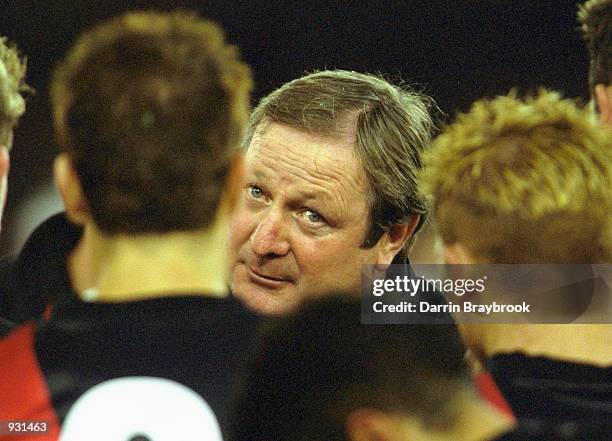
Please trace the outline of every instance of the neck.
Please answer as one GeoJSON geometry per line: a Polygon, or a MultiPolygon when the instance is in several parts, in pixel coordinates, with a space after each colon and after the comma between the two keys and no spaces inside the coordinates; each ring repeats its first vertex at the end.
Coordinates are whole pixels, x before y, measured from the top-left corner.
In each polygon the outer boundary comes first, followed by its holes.
{"type": "Polygon", "coordinates": [[[465,391],[460,393],[453,401],[453,422],[452,427],[433,429],[425,427],[417,420],[413,420],[406,425],[405,439],[436,441],[487,441],[492,440],[511,430],[515,424],[513,420],[501,414],[486,403],[475,397],[473,392],[465,391]]]}
{"type": "Polygon", "coordinates": [[[406,439],[422,441],[491,441],[509,431],[515,426],[515,422],[510,418],[501,414],[489,405],[476,397],[472,391],[464,390],[452,399],[452,409],[453,415],[451,416],[452,426],[438,429],[424,426],[418,417],[403,419],[404,430],[401,439],[406,439]]]}
{"type": "MultiPolygon", "coordinates": [[[[486,362],[486,360],[497,354],[519,352],[529,356],[545,357],[561,361],[586,364],[602,367],[612,366],[612,356],[610,349],[612,342],[611,326],[607,324],[587,324],[579,323],[557,324],[459,324],[462,335],[467,345],[481,362],[486,362]]],[[[485,259],[481,261],[471,256],[461,244],[453,247],[446,246],[447,262],[460,264],[491,263],[485,259]],[[449,260],[448,255],[456,259],[449,260]],[[462,252],[457,254],[457,248],[462,252]]],[[[610,306],[606,295],[602,301],[601,295],[596,302],[604,301],[604,304],[592,303],[586,315],[591,314],[597,317],[610,306]]]]}
{"type": "Polygon", "coordinates": [[[502,353],[520,352],[530,356],[541,356],[557,360],[606,367],[612,365],[612,356],[609,349],[612,343],[611,325],[603,324],[563,324],[559,325],[535,324],[515,324],[513,325],[484,325],[478,330],[484,354],[486,358],[502,353]]]}
{"type": "Polygon", "coordinates": [[[474,397],[472,392],[465,392],[463,397],[459,398],[459,403],[457,407],[457,422],[452,431],[452,435],[447,439],[470,441],[487,441],[495,439],[504,433],[510,431],[515,425],[514,421],[508,417],[501,414],[486,403],[474,397]]]}
{"type": "Polygon", "coordinates": [[[220,297],[226,296],[228,291],[226,281],[228,258],[227,222],[224,218],[216,220],[212,226],[205,230],[198,230],[151,234],[128,235],[124,234],[109,235],[102,232],[92,223],[85,226],[84,236],[68,263],[75,289],[82,295],[86,288],[93,288],[96,300],[108,302],[120,302],[178,295],[202,295],[220,297]],[[84,262],[86,270],[78,276],[81,267],[84,262]]]}

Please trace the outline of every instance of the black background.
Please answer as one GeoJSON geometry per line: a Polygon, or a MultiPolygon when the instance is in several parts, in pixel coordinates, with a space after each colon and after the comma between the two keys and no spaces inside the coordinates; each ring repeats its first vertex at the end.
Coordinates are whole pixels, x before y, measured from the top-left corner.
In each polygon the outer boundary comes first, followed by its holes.
{"type": "Polygon", "coordinates": [[[568,96],[588,98],[587,76],[588,60],[575,17],[576,2],[560,0],[540,1],[531,0],[403,1],[233,1],[49,1],[20,0],[4,1],[0,13],[0,33],[15,41],[28,58],[28,81],[38,92],[29,98],[27,111],[17,131],[13,150],[8,203],[0,249],[6,251],[8,238],[16,227],[14,218],[15,206],[39,184],[50,179],[52,158],[58,152],[53,139],[48,101],[48,83],[53,66],[84,28],[128,9],[172,9],[176,7],[195,9],[223,26],[230,41],[240,47],[244,58],[253,68],[256,84],[254,101],[287,81],[315,69],[340,68],[381,73],[414,85],[434,97],[443,111],[451,117],[459,110],[466,110],[475,99],[507,93],[513,86],[522,92],[534,91],[541,86],[561,90],[568,96]]]}

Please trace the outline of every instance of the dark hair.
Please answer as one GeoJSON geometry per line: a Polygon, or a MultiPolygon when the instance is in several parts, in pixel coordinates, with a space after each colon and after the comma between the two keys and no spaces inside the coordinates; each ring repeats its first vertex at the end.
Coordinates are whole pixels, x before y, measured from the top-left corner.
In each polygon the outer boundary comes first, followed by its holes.
{"type": "MultiPolygon", "coordinates": [[[[256,131],[265,129],[265,122],[280,123],[318,135],[334,137],[346,133],[355,134],[355,153],[367,178],[369,190],[370,228],[364,239],[363,247],[374,246],[390,226],[408,222],[411,216],[419,213],[421,217],[415,233],[425,222],[427,211],[425,200],[420,194],[416,177],[421,165],[420,153],[431,142],[431,133],[434,126],[429,111],[435,106],[432,99],[407,88],[394,85],[379,76],[341,70],[315,72],[289,82],[262,99],[251,115],[244,147],[248,147],[256,131]]],[[[406,253],[414,239],[411,238],[405,248],[406,253]]]]}
{"type": "Polygon", "coordinates": [[[249,95],[252,84],[249,68],[240,59],[236,48],[225,43],[222,31],[217,25],[186,12],[165,13],[137,12],[117,17],[83,34],[53,75],[52,98],[58,140],[72,159],[94,220],[100,229],[109,233],[138,233],[205,228],[214,217],[230,158],[230,149],[238,144],[248,117],[249,95]]]}
{"type": "Polygon", "coordinates": [[[351,412],[365,405],[384,411],[406,413],[419,416],[428,425],[446,427],[454,422],[448,405],[454,394],[471,380],[464,362],[464,349],[454,325],[360,325],[360,300],[348,297],[327,296],[305,305],[292,315],[274,319],[262,332],[253,348],[232,415],[232,441],[291,441],[310,440],[345,441],[345,420],[351,412]]]}
{"type": "Polygon", "coordinates": [[[587,44],[590,58],[589,83],[592,92],[597,84],[601,84],[608,85],[612,84],[612,0],[590,0],[578,6],[578,20],[580,24],[583,37],[587,44]]]}

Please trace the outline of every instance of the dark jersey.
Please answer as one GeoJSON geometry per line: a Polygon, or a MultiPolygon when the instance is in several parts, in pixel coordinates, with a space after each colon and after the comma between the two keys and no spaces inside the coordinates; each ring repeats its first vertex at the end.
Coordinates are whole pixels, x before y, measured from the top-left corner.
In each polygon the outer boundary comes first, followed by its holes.
{"type": "Polygon", "coordinates": [[[224,428],[226,410],[239,364],[253,335],[259,319],[232,298],[222,299],[192,295],[173,296],[125,303],[87,303],[79,301],[63,302],[57,306],[49,320],[38,325],[25,324],[0,342],[0,390],[11,393],[9,399],[0,400],[0,419],[23,420],[39,415],[61,423],[75,401],[94,386],[113,379],[129,377],[152,377],[172,380],[197,392],[210,406],[224,428]]]}
{"type": "Polygon", "coordinates": [[[586,422],[578,423],[574,422],[556,423],[545,422],[536,420],[523,420],[514,430],[503,435],[492,441],[609,441],[612,437],[612,424],[608,421],[603,420],[598,422],[586,422]]]}
{"type": "Polygon", "coordinates": [[[589,422],[605,421],[612,422],[612,367],[603,368],[582,364],[559,361],[541,357],[530,357],[517,353],[501,354],[494,357],[487,363],[488,369],[516,415],[519,419],[532,418],[562,423],[582,421],[589,422]]]}
{"type": "Polygon", "coordinates": [[[40,320],[47,308],[64,300],[77,298],[74,294],[68,277],[66,263],[68,254],[72,251],[79,241],[82,234],[82,229],[69,222],[63,213],[51,217],[41,224],[30,236],[16,260],[0,264],[0,337],[18,325],[30,320],[40,320]]]}

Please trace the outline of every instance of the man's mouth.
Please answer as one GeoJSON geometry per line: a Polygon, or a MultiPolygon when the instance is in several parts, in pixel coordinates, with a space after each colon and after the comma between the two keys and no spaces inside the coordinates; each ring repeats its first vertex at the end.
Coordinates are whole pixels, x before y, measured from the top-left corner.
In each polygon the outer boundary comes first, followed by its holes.
{"type": "Polygon", "coordinates": [[[293,283],[292,279],[269,275],[260,272],[247,265],[246,264],[247,271],[251,280],[258,284],[268,287],[273,288],[278,288],[283,286],[288,283],[293,283]]]}

